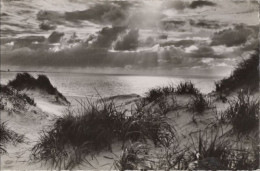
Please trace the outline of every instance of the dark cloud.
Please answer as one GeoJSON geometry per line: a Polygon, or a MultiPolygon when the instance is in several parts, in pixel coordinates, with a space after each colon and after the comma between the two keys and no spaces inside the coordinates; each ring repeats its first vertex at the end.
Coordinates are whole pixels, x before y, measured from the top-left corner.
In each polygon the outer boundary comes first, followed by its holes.
{"type": "Polygon", "coordinates": [[[158,39],[167,39],[168,37],[168,35],[166,34],[162,34],[158,36],[158,39]]]}
{"type": "Polygon", "coordinates": [[[44,36],[22,36],[24,37],[14,38],[9,40],[9,42],[14,42],[14,44],[13,49],[25,47],[32,47],[33,43],[37,42],[38,43],[42,43],[46,40],[44,36]]]}
{"type": "Polygon", "coordinates": [[[94,40],[92,45],[90,46],[97,48],[110,48],[112,44],[112,42],[116,40],[117,39],[119,34],[124,32],[126,29],[126,27],[105,27],[99,32],[98,33],[97,38],[94,40]]]}
{"type": "Polygon", "coordinates": [[[63,24],[64,24],[65,20],[64,15],[64,13],[62,13],[55,11],[42,10],[38,12],[37,15],[37,19],[41,21],[49,21],[50,23],[63,24]]]}
{"type": "Polygon", "coordinates": [[[166,9],[170,9],[172,8],[177,10],[181,10],[185,9],[188,5],[187,1],[177,0],[166,0],[168,1],[163,1],[162,6],[162,8],[166,9]]]}
{"type": "Polygon", "coordinates": [[[192,1],[189,6],[189,8],[195,9],[196,8],[206,6],[215,6],[217,5],[213,2],[204,0],[195,0],[197,1],[192,1]]]}
{"type": "Polygon", "coordinates": [[[117,39],[117,41],[115,43],[114,49],[117,50],[136,50],[138,46],[138,36],[139,38],[138,30],[136,29],[132,29],[130,30],[124,35],[123,35],[117,39]]]}
{"type": "Polygon", "coordinates": [[[257,37],[257,34],[254,29],[251,28],[243,25],[238,25],[231,29],[231,28],[223,30],[219,32],[216,32],[212,38],[212,43],[210,44],[214,46],[217,45],[225,45],[229,47],[231,46],[235,46],[240,45],[246,43],[249,38],[252,37],[257,37]]]}
{"type": "Polygon", "coordinates": [[[177,67],[189,67],[206,65],[202,63],[202,58],[216,58],[221,56],[215,55],[214,51],[209,47],[201,47],[197,50],[187,53],[182,48],[174,47],[161,48],[153,51],[135,51],[129,52],[113,51],[109,51],[105,48],[99,48],[91,46],[86,46],[83,42],[83,44],[69,49],[65,49],[55,52],[48,50],[37,50],[26,48],[22,48],[10,51],[1,52],[1,61],[3,65],[15,66],[32,67],[57,67],[61,68],[68,67],[101,67],[138,68],[142,69],[147,68],[160,68],[169,69],[177,67]]]}
{"type": "Polygon", "coordinates": [[[164,30],[175,30],[180,28],[184,26],[187,22],[188,21],[178,20],[162,20],[160,23],[160,28],[164,30]]]}
{"type": "Polygon", "coordinates": [[[56,52],[37,50],[36,51],[28,49],[18,49],[9,53],[2,54],[1,61],[4,65],[22,66],[27,67],[25,66],[53,67],[123,67],[130,65],[136,67],[157,67],[157,52],[136,52],[130,53],[114,52],[110,52],[104,49],[91,48],[87,48],[83,46],[80,46],[75,48],[63,50],[56,52]]]}
{"type": "Polygon", "coordinates": [[[128,10],[132,4],[127,2],[114,2],[110,1],[112,2],[102,2],[96,3],[92,6],[89,7],[89,9],[80,11],[64,12],[51,11],[47,10],[42,10],[37,13],[37,19],[41,21],[47,21],[51,23],[52,24],[66,24],[66,21],[68,21],[76,23],[80,23],[80,20],[87,20],[100,24],[109,24],[113,25],[118,26],[126,25],[129,15],[128,10]]]}
{"type": "Polygon", "coordinates": [[[183,48],[188,47],[192,45],[196,43],[195,42],[194,40],[187,39],[189,40],[172,41],[165,42],[160,44],[161,47],[170,46],[174,45],[176,47],[185,47],[183,48]]]}
{"type": "MultiPolygon", "coordinates": [[[[141,42],[143,46],[154,46],[156,43],[155,39],[153,37],[149,36],[145,41],[146,42],[141,42]]],[[[140,43],[139,42],[139,44],[140,44],[140,43]]]]}
{"type": "Polygon", "coordinates": [[[189,8],[194,9],[205,6],[216,6],[216,3],[210,1],[202,0],[195,0],[189,3],[188,1],[178,0],[167,0],[162,3],[162,8],[165,9],[173,9],[181,11],[185,9],[185,8],[189,8]]]}
{"type": "Polygon", "coordinates": [[[201,59],[193,56],[191,54],[185,53],[185,51],[183,49],[174,47],[170,47],[165,49],[160,52],[159,59],[160,62],[159,63],[161,67],[165,67],[169,69],[176,67],[191,67],[195,66],[200,65],[202,64],[201,59]]]}
{"type": "Polygon", "coordinates": [[[242,47],[242,50],[245,51],[251,51],[259,48],[259,40],[257,39],[253,39],[251,40],[250,40],[246,43],[244,47],[242,47]]]}
{"type": "Polygon", "coordinates": [[[128,16],[128,9],[131,5],[127,2],[101,2],[103,3],[98,3],[86,10],[82,11],[65,12],[65,16],[66,20],[73,21],[84,20],[88,20],[96,23],[107,24],[111,24],[117,26],[127,25],[126,24],[128,16]]]}
{"type": "Polygon", "coordinates": [[[215,53],[215,51],[209,46],[206,45],[198,47],[198,49],[197,50],[193,50],[189,55],[190,57],[195,58],[221,58],[222,56],[215,53]]]}
{"type": "Polygon", "coordinates": [[[54,31],[54,33],[53,31],[49,37],[48,36],[48,41],[51,43],[56,43],[60,42],[61,38],[65,35],[63,34],[65,33],[61,32],[54,31]]]}
{"type": "Polygon", "coordinates": [[[196,27],[204,28],[209,29],[218,29],[222,27],[227,26],[227,24],[221,23],[217,21],[211,20],[202,20],[204,19],[199,20],[195,20],[191,19],[189,22],[190,25],[196,27]]]}
{"type": "Polygon", "coordinates": [[[47,21],[53,24],[62,24],[67,25],[68,20],[72,25],[80,24],[83,20],[87,20],[97,24],[117,26],[127,26],[133,28],[141,28],[157,27],[157,24],[164,15],[159,11],[148,10],[144,10],[145,6],[142,1],[132,1],[131,3],[126,1],[100,1],[95,3],[86,10],[65,12],[60,12],[44,10],[39,11],[37,15],[37,19],[41,21],[47,21]]]}
{"type": "Polygon", "coordinates": [[[39,26],[39,28],[46,31],[51,30],[55,30],[57,26],[52,24],[49,22],[42,22],[39,26]]]}

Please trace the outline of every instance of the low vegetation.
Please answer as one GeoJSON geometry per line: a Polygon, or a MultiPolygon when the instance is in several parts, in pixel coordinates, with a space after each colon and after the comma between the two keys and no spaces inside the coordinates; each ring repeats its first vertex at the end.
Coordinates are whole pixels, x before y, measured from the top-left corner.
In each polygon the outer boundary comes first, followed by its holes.
{"type": "Polygon", "coordinates": [[[0,154],[6,153],[7,152],[5,148],[5,144],[9,142],[12,142],[15,146],[15,144],[24,142],[24,136],[22,135],[20,135],[13,131],[9,129],[6,125],[6,123],[1,123],[0,126],[0,154]]]}
{"type": "Polygon", "coordinates": [[[253,91],[257,91],[259,87],[259,66],[258,68],[259,62],[259,52],[258,49],[255,53],[250,56],[250,58],[246,59],[239,63],[235,69],[230,76],[219,81],[215,83],[216,88],[216,92],[225,93],[229,93],[241,88],[247,90],[253,91]]]}
{"type": "Polygon", "coordinates": [[[146,94],[145,99],[146,100],[149,102],[152,102],[157,100],[164,96],[165,96],[175,93],[175,89],[173,85],[169,85],[167,86],[159,87],[150,89],[146,94]]]}
{"type": "Polygon", "coordinates": [[[206,170],[225,170],[229,169],[236,170],[256,170],[259,166],[259,149],[257,146],[257,141],[252,140],[252,146],[245,147],[245,144],[239,142],[230,141],[230,139],[222,133],[220,129],[214,127],[203,131],[200,131],[191,136],[192,145],[188,153],[190,156],[194,156],[193,159],[198,161],[198,165],[193,169],[206,170]]]}
{"type": "Polygon", "coordinates": [[[190,82],[181,82],[176,88],[176,94],[185,95],[195,95],[199,94],[199,90],[195,87],[193,83],[189,81],[190,82]]]}
{"type": "Polygon", "coordinates": [[[163,98],[167,96],[175,94],[182,95],[196,95],[200,93],[199,91],[191,81],[185,81],[187,82],[183,82],[179,83],[175,88],[173,84],[167,85],[169,86],[164,86],[150,89],[146,94],[145,98],[144,99],[149,102],[151,102],[161,100],[161,98],[163,98]]]}
{"type": "Polygon", "coordinates": [[[128,147],[124,148],[122,154],[118,159],[114,161],[114,167],[117,169],[121,171],[130,170],[134,170],[143,169],[146,167],[145,164],[147,162],[148,158],[148,153],[149,149],[147,145],[144,144],[139,142],[134,142],[136,143],[130,143],[130,145],[128,147]]]}
{"type": "Polygon", "coordinates": [[[21,93],[17,91],[16,90],[9,87],[10,86],[0,85],[0,90],[3,98],[4,97],[14,98],[19,101],[20,100],[22,100],[26,102],[31,105],[35,106],[36,105],[34,101],[35,100],[29,97],[29,96],[24,93],[21,93]]]}
{"type": "MultiPolygon", "coordinates": [[[[192,135],[191,134],[192,147],[191,145],[192,150],[188,151],[192,157],[193,155],[195,160],[199,160],[200,161],[207,158],[216,158],[214,159],[220,163],[222,165],[217,166],[222,168],[213,168],[215,169],[227,169],[228,163],[228,155],[230,154],[230,150],[231,146],[229,141],[226,139],[222,137],[218,130],[210,129],[204,131],[200,131],[192,135]]],[[[199,165],[199,169],[209,169],[199,165]]]]}
{"type": "Polygon", "coordinates": [[[234,100],[230,100],[229,102],[229,106],[225,112],[227,118],[230,123],[232,124],[233,128],[236,132],[244,134],[249,132],[253,130],[257,130],[258,129],[259,121],[259,102],[258,100],[254,100],[250,95],[242,91],[238,95],[234,100]]]}
{"type": "Polygon", "coordinates": [[[123,150],[122,154],[119,158],[115,160],[114,165],[115,169],[122,170],[138,170],[142,169],[149,170],[169,170],[174,169],[183,170],[188,168],[188,163],[190,160],[189,156],[185,154],[187,154],[188,148],[181,149],[180,150],[179,145],[176,141],[167,147],[163,147],[159,149],[162,153],[156,153],[152,152],[153,148],[152,147],[142,143],[138,142],[134,143],[130,143],[130,145],[123,150]]]}
{"type": "MultiPolygon", "coordinates": [[[[121,156],[114,161],[114,169],[123,170],[152,169],[163,169],[167,170],[174,169],[235,169],[256,169],[258,165],[258,146],[238,149],[237,142],[233,143],[230,139],[228,134],[223,133],[219,125],[227,125],[235,131],[230,134],[237,133],[245,135],[258,128],[259,116],[259,101],[252,98],[251,95],[244,90],[240,92],[236,98],[232,100],[223,96],[229,104],[226,110],[220,111],[216,111],[218,121],[208,124],[204,131],[193,132],[188,135],[183,135],[182,139],[177,136],[173,125],[171,125],[166,115],[170,111],[178,109],[176,97],[183,95],[188,95],[189,100],[188,109],[194,113],[201,114],[206,110],[213,107],[213,102],[209,97],[204,95],[196,88],[192,82],[182,82],[176,86],[172,85],[154,88],[149,90],[144,97],[136,101],[136,108],[128,111],[120,106],[116,106],[112,99],[108,100],[100,99],[95,102],[87,101],[88,102],[78,101],[81,105],[81,109],[77,111],[68,110],[68,112],[56,120],[53,126],[43,132],[38,142],[32,149],[31,160],[38,162],[44,161],[49,164],[54,168],[63,169],[72,169],[83,162],[91,164],[87,159],[87,156],[94,156],[103,151],[112,151],[112,144],[115,142],[121,142],[123,150],[121,156]],[[150,146],[155,147],[160,153],[151,152],[150,146]],[[189,168],[192,163],[198,164],[193,168],[189,168]],[[181,140],[188,141],[184,144],[181,140]]],[[[259,57],[254,53],[248,60],[244,60],[228,78],[222,80],[216,84],[216,90],[221,95],[225,93],[234,91],[240,88],[252,90],[257,90],[259,76],[257,68],[258,62],[256,62],[259,57]]],[[[199,127],[200,122],[197,122],[195,117],[193,117],[193,126],[199,127]]],[[[44,84],[46,78],[40,78],[44,84]]],[[[32,79],[27,75],[27,80],[32,79]]],[[[193,114],[193,116],[200,117],[200,116],[193,114]]]]}
{"type": "Polygon", "coordinates": [[[28,73],[19,73],[15,76],[17,77],[13,80],[9,81],[8,86],[10,86],[14,88],[19,91],[24,90],[30,89],[35,90],[41,90],[51,95],[55,95],[59,98],[66,102],[68,105],[69,103],[65,97],[54,87],[53,86],[50,81],[46,75],[38,75],[38,77],[37,79],[28,73]]]}
{"type": "Polygon", "coordinates": [[[199,114],[203,113],[206,109],[208,109],[212,106],[210,100],[207,98],[202,94],[197,94],[193,96],[192,96],[190,101],[188,105],[189,111],[190,109],[193,113],[197,113],[199,114]]]}
{"type": "Polygon", "coordinates": [[[26,110],[27,103],[28,104],[34,106],[36,106],[35,100],[31,98],[24,93],[22,93],[8,86],[2,85],[0,85],[0,89],[1,93],[0,98],[0,110],[2,110],[6,109],[7,103],[10,103],[12,107],[10,109],[10,104],[8,109],[16,112],[20,112],[26,110]]]}
{"type": "Polygon", "coordinates": [[[157,112],[163,115],[166,115],[168,112],[177,110],[179,107],[179,106],[176,99],[174,95],[170,95],[172,96],[165,97],[160,99],[162,100],[158,101],[158,108],[156,108],[156,112],[157,112]]]}
{"type": "Polygon", "coordinates": [[[89,101],[87,104],[81,102],[82,106],[81,112],[77,114],[72,111],[57,120],[52,129],[43,133],[38,143],[32,148],[32,159],[36,161],[44,161],[50,163],[53,167],[69,169],[73,168],[77,164],[81,163],[87,155],[94,155],[104,150],[111,150],[111,144],[115,141],[121,141],[123,145],[129,140],[133,142],[145,142],[150,139],[155,145],[161,146],[165,146],[170,140],[174,139],[175,135],[172,126],[167,123],[167,118],[160,114],[147,111],[132,111],[131,116],[126,116],[126,111],[118,109],[115,105],[113,101],[105,102],[102,100],[98,100],[102,103],[93,103],[89,101]]]}

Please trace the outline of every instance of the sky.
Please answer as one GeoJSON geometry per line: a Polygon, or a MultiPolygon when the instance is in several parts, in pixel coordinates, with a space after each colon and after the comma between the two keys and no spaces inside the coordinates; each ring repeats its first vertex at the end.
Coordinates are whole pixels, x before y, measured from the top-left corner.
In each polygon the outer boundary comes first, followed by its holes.
{"type": "Polygon", "coordinates": [[[246,58],[252,51],[258,47],[258,28],[259,21],[258,16],[259,10],[257,1],[214,0],[150,0],[112,1],[78,0],[1,0],[1,7],[1,69],[55,71],[101,72],[105,70],[105,72],[165,74],[192,74],[196,73],[202,75],[227,75],[241,59],[246,58]]]}

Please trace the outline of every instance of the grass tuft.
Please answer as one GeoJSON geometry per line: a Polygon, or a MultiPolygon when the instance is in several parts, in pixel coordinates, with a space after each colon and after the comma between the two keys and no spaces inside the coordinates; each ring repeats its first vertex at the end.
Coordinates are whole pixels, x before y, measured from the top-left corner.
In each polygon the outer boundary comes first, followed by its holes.
{"type": "Polygon", "coordinates": [[[225,111],[226,115],[227,118],[232,125],[234,130],[240,133],[244,134],[249,132],[255,129],[258,129],[259,121],[259,101],[251,98],[250,95],[242,91],[237,96],[234,100],[230,100],[228,109],[225,111]]]}
{"type": "Polygon", "coordinates": [[[124,147],[125,142],[129,140],[136,143],[137,141],[144,142],[149,139],[156,145],[165,145],[175,136],[173,128],[167,123],[167,118],[157,113],[154,113],[142,110],[138,111],[132,111],[131,116],[126,116],[126,111],[119,109],[113,101],[106,102],[102,99],[97,103],[88,101],[87,105],[81,101],[82,109],[78,114],[72,111],[58,119],[50,130],[43,132],[39,141],[33,148],[31,157],[35,161],[44,161],[51,164],[52,167],[59,168],[72,169],[74,166],[83,162],[87,155],[94,155],[105,150],[111,150],[111,144],[115,141],[121,141],[124,147]]]}
{"type": "Polygon", "coordinates": [[[1,97],[1,107],[2,111],[4,109],[6,105],[6,101],[3,100],[5,99],[11,102],[14,107],[15,110],[20,109],[20,110],[24,110],[27,103],[31,105],[36,106],[36,104],[34,100],[24,93],[22,93],[8,86],[4,85],[0,85],[1,97]]]}
{"type": "MultiPolygon", "coordinates": [[[[193,156],[193,160],[203,161],[205,159],[213,158],[217,160],[215,161],[220,161],[221,164],[218,166],[214,166],[218,168],[215,168],[214,169],[222,169],[227,168],[228,164],[228,156],[230,153],[231,148],[230,143],[227,139],[223,138],[221,134],[219,134],[219,131],[214,129],[208,129],[210,130],[200,131],[192,135],[191,134],[191,139],[192,145],[190,151],[190,155],[193,156]]],[[[199,163],[199,169],[206,169],[202,167],[204,166],[200,166],[200,161],[199,163]]],[[[213,169],[212,165],[211,169],[213,169]]]]}
{"type": "Polygon", "coordinates": [[[22,135],[20,135],[15,132],[11,130],[7,127],[5,122],[0,124],[0,154],[6,153],[7,152],[5,148],[5,144],[9,142],[12,142],[15,146],[15,144],[24,142],[24,136],[22,135]]]}
{"type": "Polygon", "coordinates": [[[190,103],[188,105],[189,111],[190,109],[193,113],[197,113],[200,114],[204,112],[205,110],[210,108],[211,107],[211,103],[209,99],[206,99],[203,94],[197,94],[193,96],[192,95],[190,103]]]}
{"type": "Polygon", "coordinates": [[[169,85],[167,86],[159,87],[150,89],[146,94],[145,98],[148,102],[152,102],[157,100],[164,96],[170,95],[171,94],[175,92],[175,90],[173,85],[169,85]]]}
{"type": "Polygon", "coordinates": [[[119,158],[119,159],[114,161],[114,167],[119,170],[121,171],[128,170],[137,170],[141,168],[143,169],[146,161],[148,160],[148,156],[147,155],[149,150],[148,146],[139,142],[134,142],[136,143],[130,143],[130,145],[128,147],[124,148],[122,154],[119,158]]]}
{"type": "Polygon", "coordinates": [[[215,83],[216,91],[217,92],[223,93],[227,93],[227,94],[236,90],[240,88],[245,89],[243,90],[257,91],[259,87],[259,66],[258,68],[259,62],[259,52],[258,50],[253,54],[248,59],[244,60],[238,64],[238,65],[232,73],[228,78],[225,78],[215,83]]]}
{"type": "Polygon", "coordinates": [[[171,95],[171,98],[164,97],[159,100],[161,101],[158,101],[158,108],[154,109],[157,110],[155,111],[163,115],[166,115],[168,112],[173,111],[178,109],[179,105],[178,106],[177,101],[174,95],[171,95]]]}
{"type": "Polygon", "coordinates": [[[176,87],[176,91],[174,91],[178,94],[183,95],[187,94],[188,95],[195,95],[199,94],[199,90],[195,87],[193,83],[189,81],[190,82],[182,82],[176,87]]]}

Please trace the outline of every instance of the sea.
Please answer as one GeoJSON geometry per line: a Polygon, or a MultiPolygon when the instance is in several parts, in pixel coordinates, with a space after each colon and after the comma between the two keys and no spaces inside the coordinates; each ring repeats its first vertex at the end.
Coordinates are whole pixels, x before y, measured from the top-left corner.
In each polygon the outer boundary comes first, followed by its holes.
{"type": "MultiPolygon", "coordinates": [[[[95,97],[100,96],[105,97],[121,95],[132,94],[136,94],[144,96],[147,91],[152,88],[163,86],[171,84],[176,85],[184,81],[189,81],[193,82],[198,89],[203,93],[208,93],[214,90],[214,83],[222,78],[220,77],[211,77],[189,76],[157,76],[135,75],[106,74],[99,74],[77,73],[51,72],[46,72],[42,73],[36,72],[28,72],[35,77],[40,74],[46,75],[50,80],[54,87],[55,87],[64,95],[69,98],[80,97],[95,97]]],[[[7,84],[11,80],[15,78],[17,72],[1,72],[1,76],[0,80],[1,84],[7,84]]]]}

